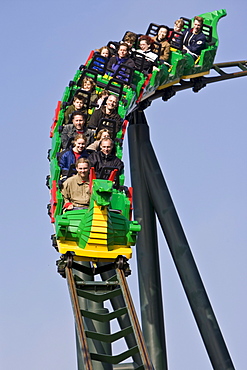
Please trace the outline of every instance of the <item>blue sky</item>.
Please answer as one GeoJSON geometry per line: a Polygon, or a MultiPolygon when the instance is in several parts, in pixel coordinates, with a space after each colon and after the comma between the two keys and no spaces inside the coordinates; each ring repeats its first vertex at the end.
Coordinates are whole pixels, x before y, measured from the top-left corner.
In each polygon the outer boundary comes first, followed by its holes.
{"type": "MultiPolygon", "coordinates": [[[[57,102],[62,96],[65,87],[72,78],[78,66],[84,63],[90,51],[104,45],[110,40],[120,40],[127,29],[144,34],[150,22],[172,25],[174,20],[181,16],[192,17],[198,14],[223,8],[227,9],[228,15],[220,21],[218,28],[220,43],[215,62],[222,62],[247,59],[247,47],[244,39],[247,8],[246,2],[239,1],[208,1],[204,4],[190,0],[186,2],[178,0],[174,3],[154,0],[149,3],[128,0],[123,3],[109,0],[102,2],[97,0],[89,4],[84,1],[73,0],[69,2],[52,0],[44,2],[1,0],[1,63],[2,143],[3,149],[1,191],[2,197],[1,237],[2,235],[0,363],[3,370],[23,369],[30,370],[76,369],[74,333],[74,323],[66,283],[56,272],[55,260],[60,257],[51,247],[50,234],[54,233],[45,210],[50,197],[45,186],[45,176],[50,172],[46,154],[50,146],[49,131],[57,102]]],[[[153,144],[190,245],[236,369],[244,369],[246,361],[246,274],[246,210],[247,206],[246,191],[247,182],[246,167],[246,77],[239,79],[212,84],[196,94],[191,91],[180,92],[168,102],[155,101],[146,113],[150,127],[153,144]]],[[[203,370],[212,369],[210,364],[165,241],[159,232],[164,306],[169,366],[171,370],[203,370]]],[[[138,311],[137,269],[135,258],[131,261],[132,275],[129,280],[134,301],[138,311]]],[[[125,161],[128,168],[128,150],[125,142],[125,161]]],[[[126,170],[127,185],[131,184],[126,170]]]]}

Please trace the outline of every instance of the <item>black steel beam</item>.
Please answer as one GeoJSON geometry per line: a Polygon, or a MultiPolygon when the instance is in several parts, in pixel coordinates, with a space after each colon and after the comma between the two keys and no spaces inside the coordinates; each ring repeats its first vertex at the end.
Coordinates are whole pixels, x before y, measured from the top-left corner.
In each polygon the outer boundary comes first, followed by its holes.
{"type": "MultiPolygon", "coordinates": [[[[157,267],[157,261],[154,262],[153,254],[157,253],[148,245],[155,234],[154,228],[154,224],[149,213],[150,206],[150,199],[157,214],[165,237],[183,286],[196,321],[214,370],[233,370],[234,366],[231,359],[212,308],[195,262],[179,219],[174,205],[150,141],[149,130],[143,111],[135,110],[130,121],[129,136],[131,159],[131,172],[134,189],[138,189],[134,198],[134,207],[137,207],[137,219],[140,223],[141,218],[146,218],[146,210],[147,202],[145,199],[145,194],[149,194],[148,208],[149,225],[144,226],[138,239],[138,252],[141,248],[141,253],[145,255],[145,259],[141,259],[138,253],[139,278],[143,285],[139,287],[146,292],[149,287],[149,278],[157,267]]],[[[151,298],[148,303],[150,307],[150,311],[157,310],[157,302],[154,303],[151,298]]],[[[141,297],[141,305],[145,304],[145,300],[141,297]]],[[[163,367],[155,367],[156,370],[161,370],[163,367]]],[[[148,342],[151,338],[145,338],[148,342]]],[[[159,291],[160,286],[156,287],[159,291]]]]}
{"type": "Polygon", "coordinates": [[[160,272],[157,235],[156,230],[156,220],[154,210],[149,197],[143,174],[142,163],[140,156],[140,149],[139,145],[142,145],[138,137],[138,132],[136,122],[131,122],[135,124],[129,125],[128,134],[132,183],[134,190],[133,194],[134,204],[134,211],[135,219],[141,224],[142,230],[138,235],[137,246],[137,263],[139,282],[139,291],[141,307],[142,329],[147,348],[154,366],[155,370],[164,370],[168,369],[167,362],[163,310],[160,272]]]}

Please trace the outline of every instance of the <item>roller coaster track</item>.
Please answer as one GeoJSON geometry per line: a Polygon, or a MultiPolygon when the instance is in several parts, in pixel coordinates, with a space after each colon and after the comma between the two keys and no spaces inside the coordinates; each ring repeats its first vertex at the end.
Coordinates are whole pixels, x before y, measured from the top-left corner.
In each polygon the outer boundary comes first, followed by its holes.
{"type": "Polygon", "coordinates": [[[74,267],[80,268],[78,263],[72,263],[73,269],[65,266],[65,273],[70,294],[75,321],[78,344],[78,369],[89,370],[95,370],[102,369],[111,370],[130,370],[134,369],[143,370],[154,370],[149,358],[131,296],[127,283],[124,270],[119,269],[108,271],[107,278],[102,281],[85,280],[80,277],[74,267]],[[127,350],[117,355],[112,355],[111,350],[111,344],[115,341],[124,338],[128,347],[127,350]],[[117,318],[121,330],[110,335],[110,321],[117,318]],[[103,305],[109,298],[113,308],[113,312],[109,312],[103,305]],[[132,363],[121,362],[131,357],[134,359],[132,363]]]}
{"type": "Polygon", "coordinates": [[[67,267],[66,268],[66,276],[69,290],[71,299],[72,305],[75,321],[77,333],[77,335],[79,339],[80,348],[83,354],[84,364],[85,370],[93,370],[92,364],[90,356],[86,338],[84,326],[81,314],[80,313],[80,308],[76,290],[75,282],[73,276],[72,269],[67,267]]]}
{"type": "Polygon", "coordinates": [[[167,100],[176,94],[176,92],[191,88],[192,88],[194,92],[197,92],[208,84],[221,81],[247,76],[247,59],[242,61],[226,62],[221,63],[213,64],[211,70],[219,74],[215,76],[202,77],[191,79],[188,81],[181,79],[178,84],[161,90],[157,90],[152,96],[146,99],[146,100],[150,102],[157,99],[161,97],[165,101],[167,100]],[[223,69],[233,68],[234,67],[240,70],[236,72],[228,73],[223,69]]]}

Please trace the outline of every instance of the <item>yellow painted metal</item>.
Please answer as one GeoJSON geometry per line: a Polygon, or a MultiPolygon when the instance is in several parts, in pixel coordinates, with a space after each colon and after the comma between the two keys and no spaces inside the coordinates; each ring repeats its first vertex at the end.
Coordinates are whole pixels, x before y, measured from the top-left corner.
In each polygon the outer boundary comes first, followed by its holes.
{"type": "Polygon", "coordinates": [[[187,79],[199,77],[206,75],[210,73],[210,71],[206,71],[204,72],[203,72],[195,74],[184,76],[181,77],[181,79],[187,79]]]}
{"type": "Polygon", "coordinates": [[[64,241],[58,240],[58,248],[60,253],[64,254],[69,251],[75,253],[75,255],[79,257],[79,260],[86,261],[111,261],[116,259],[118,255],[125,255],[129,260],[132,256],[132,251],[131,247],[126,246],[122,245],[113,245],[109,246],[107,243],[108,231],[108,211],[107,207],[103,207],[99,206],[94,202],[94,207],[92,220],[92,224],[89,237],[85,248],[80,248],[75,241],[64,241]]]}
{"type": "Polygon", "coordinates": [[[91,232],[96,233],[101,233],[102,231],[102,229],[103,225],[99,225],[95,226],[95,225],[91,227],[91,232]]]}
{"type": "Polygon", "coordinates": [[[89,243],[93,243],[93,240],[106,240],[107,242],[107,233],[104,233],[103,229],[102,231],[97,233],[93,232],[90,233],[90,242],[88,240],[88,244],[89,243]]]}
{"type": "Polygon", "coordinates": [[[88,244],[86,249],[79,248],[77,243],[73,241],[62,242],[57,240],[59,252],[64,255],[67,251],[74,252],[77,257],[82,257],[76,260],[89,261],[112,261],[116,259],[118,255],[122,255],[126,256],[129,260],[132,256],[132,250],[130,247],[126,247],[122,245],[114,245],[109,247],[105,246],[104,249],[98,245],[91,246],[91,249],[87,249],[89,248],[88,244]]]}
{"type": "Polygon", "coordinates": [[[95,247],[96,249],[99,245],[103,245],[107,246],[107,239],[97,238],[94,239],[92,238],[91,237],[87,244],[85,248],[83,249],[88,249],[89,245],[91,249],[95,247]]]}
{"type": "Polygon", "coordinates": [[[166,84],[162,85],[157,88],[157,90],[161,90],[168,87],[173,85],[179,82],[180,79],[177,79],[173,81],[166,84]]]}

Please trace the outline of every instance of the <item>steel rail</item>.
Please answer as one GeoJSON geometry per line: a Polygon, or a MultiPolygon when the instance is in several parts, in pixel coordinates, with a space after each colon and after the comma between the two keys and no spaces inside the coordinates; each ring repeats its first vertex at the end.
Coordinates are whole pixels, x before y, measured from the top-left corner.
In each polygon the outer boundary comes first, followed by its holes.
{"type": "Polygon", "coordinates": [[[128,311],[133,328],[136,335],[137,344],[139,349],[144,368],[146,370],[154,370],[154,369],[148,354],[145,343],[140,326],[133,301],[131,295],[126,279],[124,272],[122,269],[118,269],[116,270],[119,281],[122,288],[123,295],[128,311]]]}
{"type": "MultiPolygon", "coordinates": [[[[214,64],[211,68],[211,70],[213,70],[219,74],[219,76],[205,77],[201,77],[201,82],[206,85],[212,83],[225,80],[230,79],[247,76],[247,60],[242,60],[244,61],[227,62],[214,64]],[[228,73],[223,71],[222,68],[228,68],[231,67],[237,67],[242,70],[240,72],[236,72],[228,73]]],[[[179,83],[181,84],[179,85],[174,85],[170,87],[174,92],[181,91],[190,88],[194,87],[194,81],[190,80],[191,81],[186,81],[181,79],[179,83]]],[[[143,102],[147,100],[151,102],[152,101],[162,97],[167,88],[165,88],[161,90],[157,90],[153,95],[142,101],[143,102]]]]}
{"type": "Polygon", "coordinates": [[[85,333],[83,321],[80,310],[79,303],[74,280],[72,270],[71,268],[66,267],[66,277],[69,290],[71,299],[72,305],[75,321],[77,332],[79,342],[80,346],[83,356],[85,370],[93,370],[93,368],[89,350],[88,348],[87,341],[85,333]]]}

